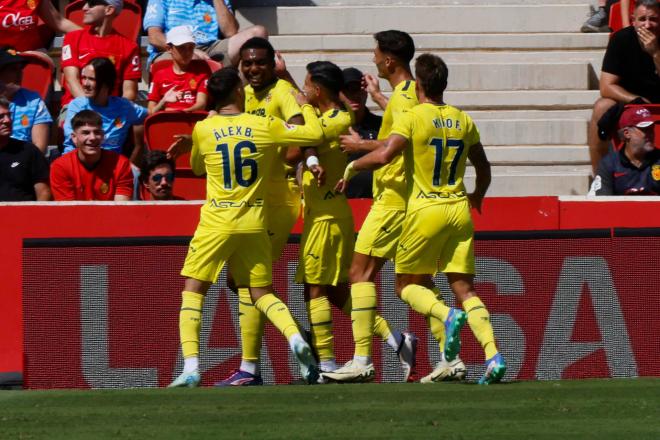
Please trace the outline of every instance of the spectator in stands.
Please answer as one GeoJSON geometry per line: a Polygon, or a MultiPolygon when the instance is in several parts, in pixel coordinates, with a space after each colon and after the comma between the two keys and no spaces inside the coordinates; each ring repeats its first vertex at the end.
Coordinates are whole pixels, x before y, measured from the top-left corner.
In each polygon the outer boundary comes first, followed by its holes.
{"type": "MultiPolygon", "coordinates": [[[[382,117],[374,114],[366,107],[366,102],[368,93],[366,89],[363,73],[357,69],[351,67],[343,70],[344,83],[344,87],[341,94],[342,99],[347,106],[351,108],[355,116],[355,123],[351,129],[351,133],[355,133],[363,139],[369,139],[373,140],[377,139],[379,129],[382,121],[382,117]]],[[[363,172],[353,178],[350,182],[346,191],[347,198],[372,198],[372,172],[363,172]]],[[[349,161],[352,161],[364,155],[364,152],[345,150],[349,155],[349,161]]]]}
{"type": "Polygon", "coordinates": [[[84,14],[83,23],[87,26],[83,29],[67,33],[64,37],[62,49],[62,69],[64,77],[63,85],[62,110],[60,120],[64,119],[62,116],[71,100],[85,95],[80,77],[82,67],[88,64],[92,58],[103,57],[110,59],[116,71],[116,80],[110,90],[110,95],[121,96],[133,102],[137,97],[138,83],[141,77],[141,65],[139,48],[136,43],[121,35],[113,29],[113,20],[122,12],[123,0],[88,0],[83,8],[84,14]]]}
{"type": "Polygon", "coordinates": [[[143,186],[142,197],[143,200],[181,200],[183,198],[173,195],[173,186],[176,168],[175,161],[167,157],[165,152],[156,150],[148,153],[145,158],[141,169],[140,178],[143,186]]]}
{"type": "Polygon", "coordinates": [[[159,70],[155,73],[149,88],[148,105],[149,114],[164,110],[194,111],[206,109],[207,94],[206,85],[211,72],[207,64],[191,63],[195,47],[192,30],[188,25],[173,27],[167,34],[167,52],[172,56],[172,67],[159,70]]]}
{"type": "Polygon", "coordinates": [[[72,200],[84,200],[127,201],[131,199],[133,192],[133,176],[130,162],[123,156],[114,152],[101,148],[104,135],[101,116],[92,110],[83,110],[76,114],[71,121],[73,129],[71,136],[76,149],[69,153],[65,154],[52,163],[50,181],[55,201],[72,200]]]}
{"type": "Polygon", "coordinates": [[[49,0],[4,0],[0,9],[0,46],[7,46],[15,48],[20,51],[30,50],[45,49],[50,43],[53,31],[61,33],[71,32],[80,29],[76,24],[63,17],[49,0]],[[43,20],[45,27],[39,25],[39,19],[43,20]]]}
{"type": "Polygon", "coordinates": [[[660,151],[654,146],[655,136],[654,120],[648,109],[636,106],[627,108],[623,113],[619,121],[619,136],[624,142],[624,146],[618,151],[610,152],[600,163],[590,191],[588,195],[660,195],[660,151]]]}
{"type": "Polygon", "coordinates": [[[617,2],[617,0],[598,0],[598,7],[589,18],[582,26],[580,30],[584,33],[610,32],[610,29],[608,25],[610,8],[612,4],[617,2]]]}
{"type": "Polygon", "coordinates": [[[28,142],[15,139],[11,137],[12,131],[12,123],[10,107],[10,102],[4,97],[0,97],[0,201],[47,201],[52,199],[49,183],[49,171],[48,164],[44,156],[36,146],[28,142]]]}
{"type": "Polygon", "coordinates": [[[600,89],[601,97],[595,103],[590,123],[588,140],[592,166],[595,170],[601,158],[607,154],[609,133],[615,129],[622,106],[628,103],[660,103],[660,46],[658,42],[660,38],[660,3],[656,0],[637,0],[634,12],[633,26],[625,28],[615,33],[610,40],[604,57],[600,81],[600,89]],[[618,103],[619,107],[612,108],[618,103]]]}
{"type": "Polygon", "coordinates": [[[110,96],[116,73],[112,62],[107,58],[94,58],[83,68],[81,73],[83,96],[74,99],[69,105],[64,126],[65,144],[65,152],[70,152],[75,148],[74,141],[71,135],[74,129],[71,122],[77,113],[83,110],[92,110],[101,115],[105,137],[102,143],[102,148],[119,153],[125,153],[128,157],[131,142],[127,143],[129,133],[133,130],[132,148],[130,155],[131,162],[139,167],[143,148],[144,121],[147,115],[147,110],[123,97],[110,96]]]}
{"type": "Polygon", "coordinates": [[[12,137],[18,140],[30,142],[38,147],[41,152],[45,153],[47,149],[52,118],[44,102],[38,93],[21,87],[22,73],[26,60],[10,48],[1,48],[0,53],[0,94],[10,101],[10,108],[13,125],[12,137]]]}
{"type": "Polygon", "coordinates": [[[256,25],[240,31],[229,0],[202,0],[198,1],[182,0],[149,0],[143,24],[148,36],[150,45],[148,49],[150,63],[158,56],[166,52],[167,46],[165,34],[174,27],[182,25],[188,25],[192,27],[197,47],[196,54],[201,58],[212,58],[227,65],[238,65],[239,51],[244,42],[255,36],[267,38],[267,30],[262,26],[256,25]]]}

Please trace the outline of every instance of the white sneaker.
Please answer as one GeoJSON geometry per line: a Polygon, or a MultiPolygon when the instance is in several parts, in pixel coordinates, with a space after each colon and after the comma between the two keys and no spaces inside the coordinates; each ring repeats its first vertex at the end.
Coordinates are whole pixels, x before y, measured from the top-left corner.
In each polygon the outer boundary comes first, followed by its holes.
{"type": "Polygon", "coordinates": [[[375,370],[372,363],[363,366],[351,360],[342,367],[334,371],[322,373],[323,378],[329,380],[337,382],[348,382],[353,383],[372,382],[375,378],[375,370]]]}
{"type": "Polygon", "coordinates": [[[198,370],[195,370],[191,372],[184,372],[179,375],[172,383],[168,385],[168,388],[181,387],[186,387],[191,388],[198,387],[201,380],[200,374],[198,370]]]}
{"type": "Polygon", "coordinates": [[[318,367],[311,348],[301,337],[300,340],[296,342],[293,348],[293,352],[299,364],[302,378],[309,384],[314,384],[318,383],[319,375],[318,367]]]}
{"type": "Polygon", "coordinates": [[[429,374],[420,379],[420,383],[429,383],[445,381],[459,381],[464,379],[467,371],[465,364],[458,357],[450,362],[446,361],[444,358],[439,362],[434,370],[429,374]]]}
{"type": "Polygon", "coordinates": [[[411,374],[416,364],[416,355],[418,338],[412,333],[407,331],[402,333],[402,340],[397,352],[404,374],[404,382],[408,382],[411,374]]]}

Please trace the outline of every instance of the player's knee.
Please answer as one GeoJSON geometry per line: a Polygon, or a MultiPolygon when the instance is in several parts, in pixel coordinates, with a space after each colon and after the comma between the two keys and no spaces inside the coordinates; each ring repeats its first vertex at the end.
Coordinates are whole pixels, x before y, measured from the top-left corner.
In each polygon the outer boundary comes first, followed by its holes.
{"type": "Polygon", "coordinates": [[[597,122],[602,117],[604,113],[612,107],[617,102],[608,98],[599,98],[594,104],[592,116],[592,121],[597,122]]]}

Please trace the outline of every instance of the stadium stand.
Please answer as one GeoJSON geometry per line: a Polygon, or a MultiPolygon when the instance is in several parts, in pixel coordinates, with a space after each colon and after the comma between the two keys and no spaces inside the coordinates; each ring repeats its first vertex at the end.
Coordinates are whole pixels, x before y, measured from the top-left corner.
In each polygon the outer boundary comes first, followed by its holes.
{"type": "MultiPolygon", "coordinates": [[[[137,41],[140,34],[141,26],[142,9],[140,5],[131,1],[124,1],[124,5],[122,10],[118,17],[113,21],[113,26],[116,31],[133,41],[137,41]]],[[[86,0],[75,0],[67,5],[65,9],[65,17],[77,24],[83,27],[83,10],[86,0]]]]}
{"type": "Polygon", "coordinates": [[[26,59],[27,63],[23,69],[23,73],[21,85],[23,87],[36,92],[40,95],[42,99],[46,99],[53,83],[53,76],[55,69],[55,65],[52,59],[47,55],[42,52],[36,51],[24,51],[19,54],[26,59]]]}
{"type": "MultiPolygon", "coordinates": [[[[623,28],[622,17],[621,4],[618,2],[612,5],[610,9],[609,17],[609,21],[608,25],[611,30],[611,34],[623,28]]],[[[634,8],[634,0],[630,1],[629,16],[633,16],[632,15],[634,8]]]]}

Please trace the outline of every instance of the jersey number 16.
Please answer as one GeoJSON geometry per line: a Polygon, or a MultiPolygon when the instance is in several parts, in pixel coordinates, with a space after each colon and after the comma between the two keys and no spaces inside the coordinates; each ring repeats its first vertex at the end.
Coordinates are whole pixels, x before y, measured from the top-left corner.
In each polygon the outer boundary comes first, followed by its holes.
{"type": "Polygon", "coordinates": [[[232,189],[232,169],[229,156],[233,155],[233,174],[238,185],[244,187],[248,187],[256,181],[257,177],[257,160],[250,158],[243,159],[242,154],[246,149],[248,153],[256,153],[257,149],[254,143],[250,141],[241,141],[234,146],[232,150],[232,154],[230,154],[230,146],[226,143],[217,145],[216,149],[222,156],[224,184],[224,189],[232,189]],[[246,178],[246,174],[250,176],[246,178]]]}

